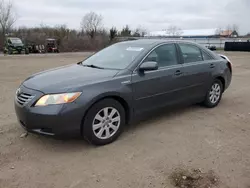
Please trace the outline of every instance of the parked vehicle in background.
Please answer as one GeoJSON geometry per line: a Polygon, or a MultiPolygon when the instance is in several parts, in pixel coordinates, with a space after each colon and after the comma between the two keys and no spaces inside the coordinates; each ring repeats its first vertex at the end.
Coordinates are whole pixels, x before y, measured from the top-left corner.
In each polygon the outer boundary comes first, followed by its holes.
{"type": "Polygon", "coordinates": [[[46,39],[46,44],[45,45],[46,49],[45,49],[47,53],[59,53],[60,52],[59,49],[58,44],[56,39],[49,38],[51,39],[46,39]]]}
{"type": "Polygon", "coordinates": [[[5,41],[4,52],[4,54],[22,54],[22,53],[24,54],[28,54],[29,52],[26,46],[25,46],[20,38],[12,37],[7,37],[5,41]]]}
{"type": "Polygon", "coordinates": [[[27,45],[27,47],[29,51],[29,53],[45,53],[45,46],[42,44],[37,44],[34,42],[29,42],[27,45]]]}
{"type": "Polygon", "coordinates": [[[122,132],[125,125],[127,124],[137,116],[162,107],[171,106],[184,103],[187,104],[201,103],[210,108],[216,107],[219,103],[223,94],[230,84],[232,77],[232,65],[229,59],[225,56],[221,56],[195,43],[183,41],[153,40],[136,40],[117,43],[106,48],[100,51],[83,61],[76,64],[63,67],[38,73],[26,79],[17,90],[15,100],[15,108],[18,120],[23,127],[30,132],[52,136],[70,134],[82,135],[88,141],[93,144],[102,145],[110,143],[117,139],[122,132]]]}
{"type": "Polygon", "coordinates": [[[217,49],[216,46],[212,45],[208,45],[210,46],[206,46],[209,50],[214,51],[218,50],[217,49]]]}

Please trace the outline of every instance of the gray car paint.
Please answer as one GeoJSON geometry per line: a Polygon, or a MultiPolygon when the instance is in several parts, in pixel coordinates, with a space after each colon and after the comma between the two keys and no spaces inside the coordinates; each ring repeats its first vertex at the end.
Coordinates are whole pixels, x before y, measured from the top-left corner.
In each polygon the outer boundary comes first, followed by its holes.
{"type": "Polygon", "coordinates": [[[81,91],[82,95],[77,100],[72,103],[61,105],[53,105],[39,108],[32,105],[40,98],[35,97],[30,105],[20,108],[15,101],[15,106],[19,119],[30,115],[28,124],[33,124],[28,129],[38,129],[41,124],[42,118],[46,118],[47,114],[50,118],[54,118],[49,126],[50,122],[47,123],[49,127],[55,128],[55,132],[69,131],[71,129],[80,132],[83,118],[90,107],[96,102],[106,97],[114,97],[123,103],[127,108],[127,114],[129,118],[128,123],[136,114],[164,106],[185,102],[191,100],[194,102],[204,99],[205,95],[215,77],[222,77],[225,81],[225,90],[231,82],[231,75],[227,66],[227,62],[211,51],[194,43],[186,42],[185,43],[195,45],[212,56],[214,60],[184,64],[179,57],[179,64],[172,66],[161,68],[157,70],[144,72],[140,72],[139,67],[145,57],[155,47],[165,44],[174,43],[177,45],[180,41],[150,40],[138,40],[123,43],[136,43],[144,46],[145,50],[124,70],[118,70],[100,69],[85,67],[79,64],[62,67],[36,74],[30,77],[23,82],[23,87],[38,91],[45,94],[81,91]],[[56,122],[56,116],[63,117],[63,123],[61,120],[59,126],[56,122]],[[40,119],[38,118],[40,114],[45,115],[40,119]],[[181,74],[175,74],[179,70],[181,74]],[[68,127],[70,121],[72,126],[68,127]],[[213,64],[213,69],[209,66],[213,64]],[[22,114],[20,117],[18,114],[22,114]]]}

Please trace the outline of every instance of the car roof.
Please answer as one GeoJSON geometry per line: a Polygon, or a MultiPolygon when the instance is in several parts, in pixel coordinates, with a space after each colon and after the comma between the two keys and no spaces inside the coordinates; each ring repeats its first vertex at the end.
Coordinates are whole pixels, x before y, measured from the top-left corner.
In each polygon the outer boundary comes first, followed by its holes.
{"type": "Polygon", "coordinates": [[[128,44],[141,45],[152,46],[164,43],[170,43],[181,42],[185,43],[196,44],[196,45],[198,44],[190,41],[182,40],[181,39],[179,40],[163,39],[137,39],[139,40],[136,40],[124,41],[120,43],[128,44]]]}
{"type": "Polygon", "coordinates": [[[214,58],[218,58],[217,54],[208,49],[203,46],[199,44],[194,42],[181,39],[177,40],[169,39],[136,39],[138,40],[134,40],[119,42],[121,43],[131,45],[136,45],[140,46],[140,45],[149,50],[150,49],[158,45],[165,43],[175,43],[179,42],[182,43],[191,44],[196,46],[205,51],[214,57],[214,58]]]}

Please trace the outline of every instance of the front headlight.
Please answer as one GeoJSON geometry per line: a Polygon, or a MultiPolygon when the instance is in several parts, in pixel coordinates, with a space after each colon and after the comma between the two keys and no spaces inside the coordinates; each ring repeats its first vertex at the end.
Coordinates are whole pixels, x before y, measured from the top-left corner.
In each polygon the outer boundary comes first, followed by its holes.
{"type": "Polygon", "coordinates": [[[44,106],[56,104],[61,104],[70,103],[76,100],[81,94],[81,92],[74,92],[76,93],[71,93],[55,94],[51,94],[42,96],[36,103],[35,106],[44,106]]]}

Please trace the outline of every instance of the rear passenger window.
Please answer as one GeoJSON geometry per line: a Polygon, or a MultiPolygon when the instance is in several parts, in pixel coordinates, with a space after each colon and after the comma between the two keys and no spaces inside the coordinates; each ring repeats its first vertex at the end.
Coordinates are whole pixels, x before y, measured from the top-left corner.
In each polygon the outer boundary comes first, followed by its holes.
{"type": "Polygon", "coordinates": [[[174,44],[166,44],[158,47],[150,53],[144,61],[144,62],[149,61],[153,61],[157,62],[159,67],[164,67],[178,64],[177,56],[176,52],[176,48],[174,44]]]}
{"type": "Polygon", "coordinates": [[[182,54],[184,62],[184,63],[188,63],[193,62],[203,61],[202,55],[201,54],[201,50],[197,47],[193,45],[185,44],[179,44],[182,54]]]}
{"type": "Polygon", "coordinates": [[[213,59],[210,55],[203,51],[202,53],[203,55],[203,60],[212,60],[213,59]]]}

